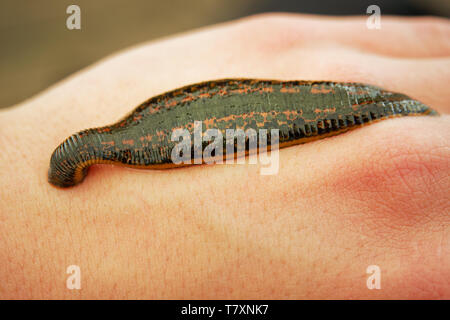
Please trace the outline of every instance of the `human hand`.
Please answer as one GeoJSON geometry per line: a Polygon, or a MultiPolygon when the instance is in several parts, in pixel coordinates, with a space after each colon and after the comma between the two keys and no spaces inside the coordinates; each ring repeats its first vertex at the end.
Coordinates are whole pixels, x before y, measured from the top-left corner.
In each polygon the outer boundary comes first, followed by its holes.
{"type": "Polygon", "coordinates": [[[450,94],[448,87],[450,76],[450,24],[447,20],[427,18],[383,18],[381,30],[367,30],[364,18],[341,18],[278,14],[257,16],[146,44],[111,57],[69,78],[38,96],[0,114],[0,235],[0,298],[17,298],[281,299],[322,298],[450,298],[450,144],[450,94]],[[367,83],[409,95],[442,113],[440,117],[409,117],[387,120],[334,137],[280,150],[280,171],[274,176],[260,176],[258,165],[205,165],[165,171],[143,171],[107,166],[95,166],[81,185],[66,190],[56,189],[46,181],[51,152],[67,136],[82,129],[113,123],[149,97],[191,83],[220,78],[251,78],[346,81],[367,83]],[[68,290],[66,268],[74,264],[81,267],[82,290],[68,290]],[[366,267],[377,264],[381,270],[382,290],[368,290],[366,267]]]}

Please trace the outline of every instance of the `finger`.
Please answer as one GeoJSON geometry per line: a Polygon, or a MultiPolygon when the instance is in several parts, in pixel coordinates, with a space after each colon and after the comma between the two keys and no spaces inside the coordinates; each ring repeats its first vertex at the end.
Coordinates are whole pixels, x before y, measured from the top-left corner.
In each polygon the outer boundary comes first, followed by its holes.
{"type": "Polygon", "coordinates": [[[322,43],[336,43],[366,52],[389,56],[414,58],[441,57],[450,55],[450,20],[441,18],[429,17],[414,18],[381,16],[380,29],[369,29],[366,24],[368,17],[325,17],[310,15],[286,14],[265,14],[243,19],[240,24],[236,24],[235,28],[239,30],[236,35],[243,42],[250,44],[255,42],[266,48],[290,48],[315,46],[322,43]]]}
{"type": "Polygon", "coordinates": [[[292,51],[284,54],[280,57],[290,68],[279,69],[283,77],[297,79],[330,80],[348,82],[359,82],[377,85],[391,91],[404,93],[426,104],[441,113],[450,113],[450,93],[447,88],[450,77],[450,58],[416,59],[402,59],[361,53],[347,48],[323,46],[317,49],[292,51]],[[300,63],[293,62],[299,60],[303,61],[300,63]]]}

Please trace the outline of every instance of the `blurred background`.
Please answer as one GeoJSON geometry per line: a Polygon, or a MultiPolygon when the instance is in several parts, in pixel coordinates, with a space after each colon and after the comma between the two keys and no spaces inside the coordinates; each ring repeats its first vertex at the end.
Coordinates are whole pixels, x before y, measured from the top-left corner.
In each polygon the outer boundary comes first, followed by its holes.
{"type": "Polygon", "coordinates": [[[11,106],[28,98],[76,71],[116,51],[138,43],[180,32],[257,13],[268,12],[291,12],[333,15],[365,15],[368,6],[374,4],[380,6],[382,15],[430,15],[450,17],[450,0],[444,0],[304,0],[71,0],[0,0],[0,108],[11,106]],[[81,30],[70,30],[66,29],[67,7],[73,3],[81,8],[81,30]]]}

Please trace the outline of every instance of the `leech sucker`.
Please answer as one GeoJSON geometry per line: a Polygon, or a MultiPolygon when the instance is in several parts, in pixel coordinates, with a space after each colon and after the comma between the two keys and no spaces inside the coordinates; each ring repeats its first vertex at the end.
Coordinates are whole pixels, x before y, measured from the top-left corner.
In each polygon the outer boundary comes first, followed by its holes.
{"type": "MultiPolygon", "coordinates": [[[[193,136],[195,120],[201,122],[203,135],[207,129],[218,129],[226,138],[226,129],[254,130],[265,129],[270,133],[272,129],[279,129],[279,148],[286,147],[336,135],[375,121],[400,116],[438,115],[435,111],[420,102],[400,93],[390,92],[375,86],[357,83],[343,83],[324,81],[290,81],[239,79],[223,79],[189,85],[151,98],[140,105],[127,116],[116,123],[108,126],[84,130],[69,137],[55,149],[51,157],[48,179],[51,184],[60,187],[68,187],[80,183],[87,174],[88,168],[94,164],[117,164],[136,168],[155,169],[173,168],[180,165],[172,163],[171,154],[178,141],[172,141],[171,136],[175,129],[187,129],[193,136]]],[[[226,147],[224,142],[223,147],[224,156],[226,147]]],[[[191,139],[193,147],[195,139],[191,139]]]]}

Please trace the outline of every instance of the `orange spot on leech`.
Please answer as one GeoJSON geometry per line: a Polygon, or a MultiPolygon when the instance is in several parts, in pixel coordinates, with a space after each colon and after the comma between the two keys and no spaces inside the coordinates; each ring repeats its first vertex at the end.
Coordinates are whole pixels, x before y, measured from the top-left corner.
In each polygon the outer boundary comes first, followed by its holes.
{"type": "Polygon", "coordinates": [[[148,111],[149,114],[153,114],[160,110],[161,107],[158,106],[158,107],[149,108],[148,111]]]}
{"type": "Polygon", "coordinates": [[[273,91],[273,87],[263,87],[261,91],[264,92],[272,93],[273,91]]]}
{"type": "Polygon", "coordinates": [[[160,141],[160,142],[165,140],[166,136],[166,135],[165,131],[159,130],[161,131],[157,131],[156,134],[157,138],[158,136],[158,141],[160,141]]]}
{"type": "Polygon", "coordinates": [[[336,112],[336,108],[334,107],[335,108],[331,108],[321,109],[317,108],[313,111],[316,113],[331,113],[336,112]]]}
{"type": "MultiPolygon", "coordinates": [[[[239,83],[237,89],[233,89],[228,91],[227,88],[222,88],[216,93],[223,96],[225,95],[232,94],[242,94],[258,92],[260,93],[269,92],[273,92],[273,87],[260,87],[262,86],[255,87],[240,83],[239,83]]],[[[199,97],[205,97],[202,93],[199,97]]],[[[235,83],[230,83],[230,85],[234,84],[235,83]]]]}
{"type": "Polygon", "coordinates": [[[246,93],[246,89],[234,89],[236,90],[231,90],[230,93],[236,93],[241,94],[246,93]]]}
{"type": "Polygon", "coordinates": [[[115,144],[115,142],[114,141],[110,141],[106,142],[104,141],[100,143],[103,145],[107,145],[114,146],[115,144]]]}
{"type": "Polygon", "coordinates": [[[368,95],[368,92],[365,90],[358,90],[356,91],[348,91],[348,94],[351,95],[368,95]]]}
{"type": "Polygon", "coordinates": [[[258,126],[256,127],[264,127],[265,123],[266,122],[260,122],[262,123],[259,122],[255,124],[258,126]]]}
{"type": "MultiPolygon", "coordinates": [[[[251,112],[246,114],[238,115],[230,115],[225,117],[219,118],[212,118],[203,120],[203,124],[207,129],[214,128],[214,124],[222,122],[233,122],[239,119],[247,120],[247,119],[251,120],[253,118],[257,115],[263,117],[263,122],[258,122],[256,127],[263,127],[267,121],[267,118],[269,114],[273,116],[276,116],[280,114],[285,114],[288,120],[293,120],[298,117],[302,115],[302,110],[290,110],[286,111],[278,112],[273,111],[269,112],[251,112]]],[[[248,121],[245,123],[249,123],[248,121]]]]}
{"type": "MultiPolygon", "coordinates": [[[[288,110],[286,111],[281,112],[286,115],[287,119],[292,120],[296,119],[298,116],[302,116],[303,114],[303,110],[291,110],[293,111],[288,110]]],[[[278,111],[277,113],[274,114],[278,114],[278,111]]]]}
{"type": "Polygon", "coordinates": [[[151,141],[153,137],[153,136],[149,134],[150,135],[142,136],[139,138],[143,143],[144,140],[151,141]]]}
{"type": "Polygon", "coordinates": [[[298,88],[292,88],[284,87],[280,89],[280,92],[285,93],[299,93],[300,91],[300,89],[298,88]]]}
{"type": "Polygon", "coordinates": [[[181,90],[174,91],[173,94],[174,97],[177,96],[184,94],[184,93],[183,89],[179,89],[181,90]]]}
{"type": "Polygon", "coordinates": [[[127,145],[134,145],[134,140],[132,139],[128,140],[122,140],[122,144],[127,145]]]}
{"type": "Polygon", "coordinates": [[[322,85],[318,86],[313,86],[311,89],[311,93],[316,94],[320,94],[320,93],[324,94],[331,93],[335,93],[333,88],[327,88],[322,85]]]}
{"type": "Polygon", "coordinates": [[[181,100],[183,102],[187,102],[192,101],[195,99],[191,96],[188,96],[186,97],[181,100]]]}
{"type": "Polygon", "coordinates": [[[203,124],[205,125],[206,129],[214,128],[212,126],[214,123],[216,119],[216,117],[212,118],[203,120],[203,124]]]}

